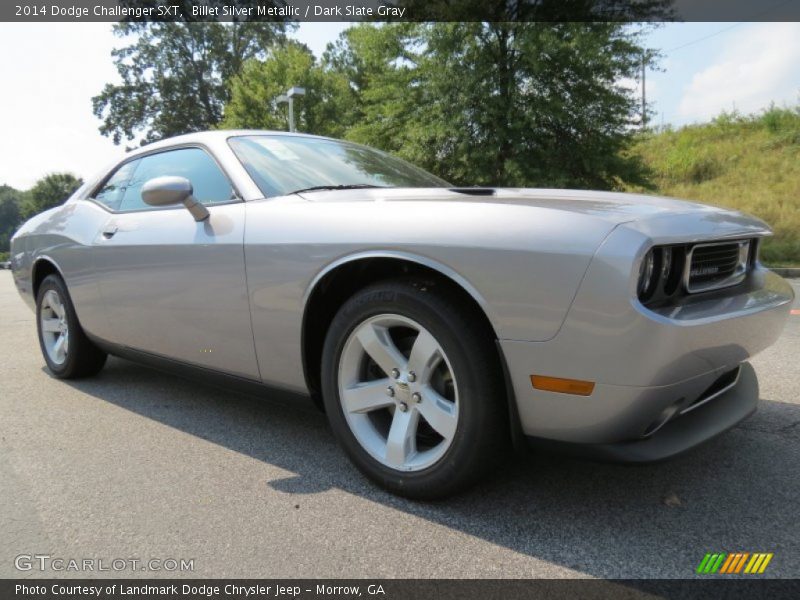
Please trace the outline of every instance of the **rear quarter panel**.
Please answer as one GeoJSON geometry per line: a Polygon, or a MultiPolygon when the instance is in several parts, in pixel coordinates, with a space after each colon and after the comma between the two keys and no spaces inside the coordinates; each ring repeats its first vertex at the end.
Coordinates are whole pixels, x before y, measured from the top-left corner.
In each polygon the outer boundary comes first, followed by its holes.
{"type": "Polygon", "coordinates": [[[63,205],[44,212],[26,222],[15,235],[11,244],[15,282],[20,293],[32,308],[35,303],[32,275],[39,261],[49,261],[53,263],[65,281],[83,329],[91,333],[100,328],[103,311],[101,307],[91,250],[95,237],[109,217],[108,213],[93,203],[85,201],[71,201],[63,205]]]}

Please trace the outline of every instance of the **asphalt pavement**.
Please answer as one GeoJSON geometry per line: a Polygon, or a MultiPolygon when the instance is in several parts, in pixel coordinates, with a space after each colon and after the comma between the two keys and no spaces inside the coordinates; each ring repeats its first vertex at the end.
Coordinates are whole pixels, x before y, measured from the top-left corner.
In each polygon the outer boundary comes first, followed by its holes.
{"type": "MultiPolygon", "coordinates": [[[[39,570],[35,558],[29,571],[15,568],[16,556],[48,555],[53,559],[102,560],[106,569],[114,559],[193,560],[191,572],[128,570],[94,573],[105,576],[263,577],[445,577],[599,577],[608,578],[691,577],[706,552],[774,552],[764,577],[800,577],[800,359],[800,314],[793,314],[779,342],[753,360],[761,384],[761,406],[754,416],[700,448],[668,462],[643,466],[607,465],[548,455],[517,456],[478,489],[446,501],[421,503],[396,498],[366,481],[339,451],[322,414],[213,388],[112,357],[98,377],[74,382],[57,381],[44,369],[36,338],[33,315],[16,294],[9,271],[1,271],[0,284],[0,577],[86,577],[92,572],[39,570]]],[[[800,297],[800,280],[792,281],[800,297]]]]}

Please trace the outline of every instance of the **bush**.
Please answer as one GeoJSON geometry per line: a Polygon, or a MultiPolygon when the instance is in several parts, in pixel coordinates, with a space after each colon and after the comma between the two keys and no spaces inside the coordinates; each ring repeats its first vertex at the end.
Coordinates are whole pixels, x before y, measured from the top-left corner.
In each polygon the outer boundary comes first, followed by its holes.
{"type": "Polygon", "coordinates": [[[800,109],[791,110],[786,108],[778,108],[773,105],[769,109],[765,110],[759,118],[759,122],[773,137],[771,146],[784,144],[793,145],[800,145],[800,109]]]}
{"type": "Polygon", "coordinates": [[[773,105],[770,108],[765,110],[759,118],[760,123],[764,125],[769,132],[774,134],[788,130],[797,129],[800,125],[800,115],[797,110],[792,110],[785,108],[779,108],[773,105]]]}
{"type": "Polygon", "coordinates": [[[715,157],[695,146],[678,146],[667,154],[665,165],[665,175],[675,183],[691,183],[698,184],[716,177],[721,171],[721,166],[715,157]]]}

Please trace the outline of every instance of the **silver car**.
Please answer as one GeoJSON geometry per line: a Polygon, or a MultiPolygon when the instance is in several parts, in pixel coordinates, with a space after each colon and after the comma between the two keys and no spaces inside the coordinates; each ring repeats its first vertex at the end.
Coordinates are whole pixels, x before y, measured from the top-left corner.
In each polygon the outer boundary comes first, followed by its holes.
{"type": "Polygon", "coordinates": [[[640,462],[663,459],[689,449],[736,424],[755,410],[759,395],[756,374],[746,360],[777,340],[794,298],[789,285],[758,262],[759,245],[771,231],[762,221],[736,212],[665,198],[602,192],[532,189],[458,188],[401,160],[359,145],[321,137],[262,131],[216,131],[173,138],[136,150],[84,185],[62,205],[28,220],[11,240],[12,266],[17,289],[36,312],[40,346],[50,372],[63,379],[97,374],[109,354],[178,368],[195,376],[258,391],[283,390],[291,398],[311,397],[324,410],[343,449],[363,473],[393,492],[419,499],[453,494],[486,474],[512,445],[549,446],[598,458],[640,462]]]}

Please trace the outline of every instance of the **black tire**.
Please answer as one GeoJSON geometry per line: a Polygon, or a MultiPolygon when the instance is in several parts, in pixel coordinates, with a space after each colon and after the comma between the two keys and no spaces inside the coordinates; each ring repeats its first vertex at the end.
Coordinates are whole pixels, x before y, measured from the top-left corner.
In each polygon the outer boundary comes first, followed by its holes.
{"type": "Polygon", "coordinates": [[[323,351],[321,372],[324,405],[334,434],[349,457],[366,476],[393,493],[415,499],[437,499],[457,493],[487,475],[510,445],[506,398],[500,361],[492,333],[485,330],[479,317],[463,299],[445,284],[434,285],[411,280],[396,280],[377,283],[359,291],[344,304],[335,316],[327,333],[323,351]],[[407,472],[385,466],[361,446],[346,420],[340,399],[338,382],[339,362],[348,337],[365,319],[386,313],[397,314],[414,320],[431,333],[447,356],[459,390],[457,427],[450,446],[438,461],[422,470],[407,472]]]}
{"type": "Polygon", "coordinates": [[[62,379],[71,379],[92,376],[99,372],[103,367],[107,358],[107,354],[101,350],[89,340],[81,327],[65,283],[59,275],[49,275],[42,282],[38,290],[36,306],[36,316],[38,337],[41,351],[48,368],[55,377],[62,379]],[[61,300],[65,310],[65,316],[69,334],[69,342],[65,360],[61,363],[54,362],[48,354],[43,336],[41,315],[43,301],[47,293],[52,290],[56,292],[61,300]]]}

